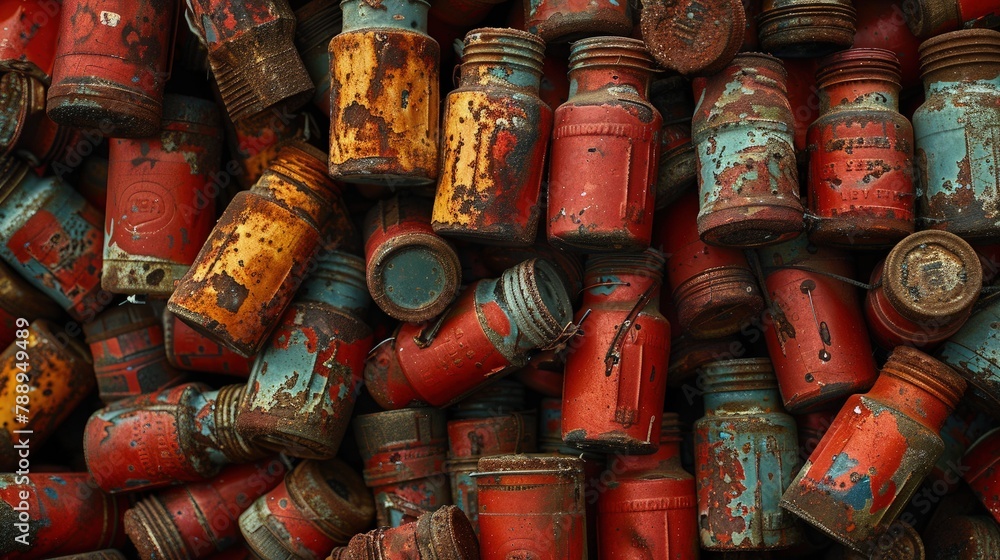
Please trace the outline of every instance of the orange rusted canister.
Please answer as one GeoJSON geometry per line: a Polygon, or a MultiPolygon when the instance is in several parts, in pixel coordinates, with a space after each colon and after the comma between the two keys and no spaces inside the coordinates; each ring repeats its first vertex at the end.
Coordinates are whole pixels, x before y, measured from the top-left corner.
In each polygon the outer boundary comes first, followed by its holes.
{"type": "Polygon", "coordinates": [[[220,118],[214,103],[186,96],[166,95],[164,99],[162,128],[157,136],[139,139],[115,139],[110,142],[102,285],[109,292],[168,297],[193,262],[215,223],[215,197],[205,191],[220,169],[222,131],[220,118]]]}
{"type": "Polygon", "coordinates": [[[856,15],[852,0],[764,0],[757,21],[760,46],[762,50],[784,58],[808,58],[820,56],[851,46],[854,39],[856,15]]]}
{"type": "Polygon", "coordinates": [[[632,33],[635,22],[635,7],[632,3],[616,0],[602,0],[585,2],[578,0],[523,0],[525,30],[540,36],[548,43],[566,43],[596,36],[628,36],[632,33]]]}
{"type": "Polygon", "coordinates": [[[979,296],[982,284],[982,270],[979,257],[970,245],[956,235],[945,231],[927,230],[910,235],[901,241],[892,249],[882,265],[876,267],[872,275],[872,283],[876,288],[868,292],[865,304],[865,313],[872,336],[878,344],[887,349],[900,345],[923,347],[933,346],[955,334],[968,319],[979,296]]]}
{"type": "Polygon", "coordinates": [[[41,80],[33,76],[16,72],[8,72],[0,76],[0,157],[8,157],[16,154],[27,161],[34,167],[46,166],[58,158],[66,154],[67,145],[80,138],[79,133],[69,127],[60,125],[51,120],[45,112],[46,96],[46,86],[41,80]]]}
{"type": "Polygon", "coordinates": [[[326,560],[479,560],[481,556],[478,543],[472,526],[466,516],[456,506],[445,506],[433,512],[428,512],[420,516],[417,521],[405,524],[396,528],[381,528],[353,537],[347,546],[334,549],[326,560]]]}
{"type": "Polygon", "coordinates": [[[374,506],[371,495],[356,472],[343,462],[335,459],[326,461],[306,460],[300,463],[274,488],[256,500],[239,518],[240,530],[254,556],[263,559],[293,558],[303,560],[323,560],[333,547],[346,545],[352,537],[370,526],[374,517],[374,506]]]}
{"type": "Polygon", "coordinates": [[[277,105],[293,110],[307,103],[314,93],[314,86],[293,42],[296,20],[294,13],[286,0],[256,0],[252,3],[232,2],[225,0],[187,0],[186,18],[192,30],[207,49],[209,62],[227,111],[234,122],[250,117],[277,105]]]}
{"type": "Polygon", "coordinates": [[[114,137],[149,137],[160,129],[164,87],[169,75],[168,61],[171,49],[171,34],[178,6],[175,0],[64,0],[51,85],[48,92],[47,113],[52,120],[63,125],[78,128],[99,129],[114,137]]]}
{"type": "Polygon", "coordinates": [[[539,203],[545,158],[552,125],[552,110],[538,97],[545,43],[535,35],[514,29],[483,28],[470,31],[465,38],[459,87],[447,95],[442,128],[441,169],[436,192],[433,216],[433,229],[442,235],[497,245],[530,245],[535,239],[541,209],[539,203]]]}
{"type": "Polygon", "coordinates": [[[643,3],[640,17],[642,39],[662,67],[686,75],[710,75],[720,71],[729,63],[742,46],[746,33],[746,14],[741,0],[684,0],[678,1],[643,3]]]}
{"type": "Polygon", "coordinates": [[[707,244],[747,248],[776,243],[796,236],[804,229],[803,208],[800,199],[794,145],[794,120],[787,92],[787,73],[781,61],[765,54],[741,53],[720,73],[695,81],[695,97],[699,99],[692,121],[692,138],[697,149],[701,208],[698,217],[698,232],[707,244]]]}
{"type": "Polygon", "coordinates": [[[662,117],[648,99],[655,62],[641,41],[629,38],[611,37],[593,37],[573,43],[569,59],[570,99],[555,111],[547,205],[548,239],[554,246],[584,252],[640,252],[648,247],[651,240],[662,117]]]}
{"type": "Polygon", "coordinates": [[[473,473],[479,490],[480,555],[483,560],[504,560],[514,558],[531,558],[539,560],[583,560],[587,558],[583,460],[575,457],[563,457],[547,455],[503,455],[480,458],[478,472],[473,473]]]}
{"type": "Polygon", "coordinates": [[[41,293],[4,263],[0,260],[0,347],[5,348],[16,340],[16,331],[24,326],[23,321],[33,322],[37,319],[45,319],[53,323],[63,318],[64,314],[55,302],[41,293]],[[22,319],[22,325],[18,327],[18,319],[22,319]]]}
{"type": "Polygon", "coordinates": [[[429,3],[425,0],[383,0],[374,4],[364,0],[342,1],[342,32],[330,41],[331,93],[329,172],[333,178],[347,182],[370,183],[392,186],[426,185],[436,181],[438,173],[440,46],[426,32],[429,3]]]}
{"type": "Polygon", "coordinates": [[[59,0],[19,0],[5,3],[0,7],[0,72],[14,72],[29,75],[49,84],[52,70],[60,26],[60,14],[63,3],[59,0]]]}
{"type": "Polygon", "coordinates": [[[167,310],[163,315],[163,331],[165,352],[168,361],[175,369],[205,373],[215,373],[247,378],[250,373],[254,359],[241,356],[195,330],[167,310]]]}
{"type": "Polygon", "coordinates": [[[822,61],[816,78],[820,93],[820,117],[810,126],[808,135],[809,153],[808,197],[812,223],[809,237],[819,244],[847,247],[871,248],[892,245],[915,230],[915,196],[912,125],[898,110],[900,83],[899,63],[894,53],[882,49],[854,48],[831,55],[822,61]]]}
{"type": "Polygon", "coordinates": [[[325,154],[303,142],[292,142],[283,147],[276,159],[252,189],[238,193],[224,212],[189,270],[177,286],[168,303],[168,310],[196,329],[245,357],[256,355],[278,322],[304,278],[310,261],[319,247],[320,229],[339,190],[326,174],[325,154]]]}
{"type": "Polygon", "coordinates": [[[85,399],[95,386],[91,356],[81,344],[46,320],[36,320],[30,324],[22,319],[16,322],[15,341],[0,354],[0,472],[13,472],[15,465],[27,470],[30,450],[38,449],[80,403],[85,399]]]}
{"type": "Polygon", "coordinates": [[[966,382],[947,366],[916,349],[900,346],[895,349],[869,393],[850,396],[818,445],[781,499],[781,506],[845,545],[865,553],[897,517],[910,500],[945,448],[938,432],[966,388],[966,382]]]}

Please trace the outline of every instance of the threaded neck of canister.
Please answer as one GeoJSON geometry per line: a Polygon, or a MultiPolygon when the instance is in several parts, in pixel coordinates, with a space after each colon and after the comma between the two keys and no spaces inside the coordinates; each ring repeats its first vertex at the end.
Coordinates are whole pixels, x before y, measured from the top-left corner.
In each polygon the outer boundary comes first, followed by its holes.
{"type": "Polygon", "coordinates": [[[327,173],[327,155],[320,150],[301,140],[292,140],[281,145],[274,160],[270,164],[268,170],[279,174],[314,191],[325,199],[340,194],[340,190],[327,173]]]}
{"type": "Polygon", "coordinates": [[[313,514],[308,517],[315,520],[317,527],[338,546],[347,544],[353,536],[367,527],[375,516],[375,507],[372,495],[359,475],[343,462],[334,459],[329,461],[306,460],[297,465],[287,477],[286,486],[289,496],[298,504],[309,509],[313,514]]]}
{"type": "Polygon", "coordinates": [[[584,282],[587,286],[596,282],[602,277],[627,275],[648,277],[660,282],[662,277],[665,258],[659,251],[650,248],[641,253],[633,254],[614,254],[595,256],[589,258],[586,265],[584,282]]]}
{"type": "Polygon", "coordinates": [[[902,6],[907,24],[912,33],[919,38],[926,38],[931,36],[938,30],[960,21],[959,4],[956,0],[912,0],[914,1],[902,2],[902,6]]]}
{"type": "Polygon", "coordinates": [[[462,63],[463,68],[473,65],[509,65],[528,71],[539,80],[542,73],[545,45],[544,41],[536,35],[520,30],[508,28],[479,28],[471,31],[465,36],[462,63]]]}
{"type": "Polygon", "coordinates": [[[227,385],[219,390],[215,399],[214,416],[217,442],[220,450],[226,458],[235,463],[244,463],[259,459],[269,455],[268,451],[253,446],[245,440],[236,428],[236,420],[239,410],[239,402],[246,388],[243,384],[227,385]]]}
{"type": "Polygon", "coordinates": [[[623,37],[590,37],[572,43],[569,58],[569,71],[592,67],[611,66],[653,73],[656,67],[656,62],[641,40],[623,37]]]}
{"type": "Polygon", "coordinates": [[[777,390],[777,382],[771,361],[767,358],[745,358],[719,361],[701,366],[704,393],[719,393],[735,391],[770,390],[777,390]]]}
{"type": "Polygon", "coordinates": [[[300,52],[305,53],[313,49],[321,48],[325,51],[330,40],[341,31],[342,21],[342,9],[338,3],[327,0],[313,0],[295,11],[296,23],[295,42],[300,52]]]}
{"type": "Polygon", "coordinates": [[[954,409],[964,393],[967,385],[966,381],[949,366],[919,350],[905,346],[898,346],[893,352],[884,366],[881,373],[892,376],[917,386],[929,393],[935,395],[948,405],[950,409],[954,409]]]}
{"type": "MultiPolygon", "coordinates": [[[[9,72],[0,76],[0,156],[9,156],[14,149],[23,133],[24,125],[27,121],[29,114],[35,110],[33,99],[38,97],[33,95],[32,83],[38,81],[28,76],[15,72],[9,72]]],[[[40,110],[44,111],[44,96],[42,96],[42,106],[40,110]]]]}
{"type": "Polygon", "coordinates": [[[661,444],[678,443],[682,442],[682,425],[678,414],[670,412],[664,412],[661,421],[661,436],[660,440],[661,444]]]}
{"type": "Polygon", "coordinates": [[[10,194],[22,184],[30,170],[28,164],[14,157],[0,157],[0,204],[7,199],[10,194]]]}
{"type": "Polygon", "coordinates": [[[399,481],[423,478],[434,474],[433,469],[445,461],[447,454],[447,426],[445,413],[438,409],[426,407],[404,409],[361,415],[355,418],[353,426],[358,448],[365,465],[363,474],[367,486],[373,487],[399,481]],[[381,459],[390,454],[405,455],[409,461],[404,472],[398,471],[396,463],[389,463],[381,459]]]}
{"type": "Polygon", "coordinates": [[[892,91],[897,93],[901,88],[901,72],[899,60],[894,52],[885,49],[875,48],[853,48],[827,56],[821,60],[819,69],[816,74],[816,84],[821,90],[844,83],[863,81],[877,81],[882,83],[892,91]]]}
{"type": "Polygon", "coordinates": [[[811,25],[817,28],[831,27],[848,29],[853,35],[856,27],[856,11],[851,0],[811,0],[807,2],[793,0],[771,2],[774,7],[763,10],[757,19],[758,28],[772,26],[781,31],[791,27],[811,25]]]}
{"type": "Polygon", "coordinates": [[[506,270],[499,280],[503,296],[511,310],[511,319],[517,324],[519,331],[533,348],[544,346],[557,338],[565,326],[572,318],[572,305],[563,283],[554,266],[547,261],[539,259],[530,259],[506,270]]]}
{"type": "Polygon", "coordinates": [[[919,47],[921,74],[926,89],[936,82],[963,82],[995,79],[1000,73],[1000,32],[987,29],[965,29],[936,36],[921,43],[919,47]]]}
{"type": "Polygon", "coordinates": [[[125,531],[143,556],[147,558],[156,558],[166,560],[184,560],[190,557],[182,537],[172,519],[170,514],[156,495],[137,501],[125,514],[125,531]]]}
{"type": "Polygon", "coordinates": [[[316,268],[311,274],[296,294],[297,300],[322,302],[347,311],[360,317],[364,317],[370,305],[371,301],[366,281],[365,259],[340,251],[326,251],[319,254],[315,260],[316,268]]]}
{"type": "Polygon", "coordinates": [[[448,505],[440,508],[434,512],[422,515],[417,520],[415,531],[416,541],[420,554],[420,558],[431,560],[471,560],[480,558],[479,552],[478,539],[471,523],[465,513],[456,506],[448,505]]]}
{"type": "Polygon", "coordinates": [[[524,385],[511,379],[502,379],[476,391],[449,408],[454,419],[490,418],[507,415],[524,409],[526,394],[524,385]]]}

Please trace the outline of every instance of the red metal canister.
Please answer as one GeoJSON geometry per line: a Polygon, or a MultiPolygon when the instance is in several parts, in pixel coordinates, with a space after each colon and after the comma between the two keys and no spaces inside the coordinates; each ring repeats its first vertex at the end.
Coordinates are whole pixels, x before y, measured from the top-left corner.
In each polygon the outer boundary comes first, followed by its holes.
{"type": "Polygon", "coordinates": [[[650,249],[639,255],[590,257],[584,281],[585,289],[580,309],[575,320],[579,324],[588,313],[582,335],[577,338],[566,359],[562,414],[562,437],[567,444],[584,449],[607,452],[650,453],[657,449],[666,387],[671,325],[659,311],[659,295],[664,259],[657,251],[650,249]]]}
{"type": "Polygon", "coordinates": [[[276,458],[272,460],[228,467],[210,480],[165,490],[140,500],[124,514],[124,529],[144,560],[179,559],[183,558],[192,560],[210,557],[214,553],[231,548],[242,540],[237,519],[255,500],[269,491],[284,479],[288,467],[280,460],[276,458]]]}
{"type": "Polygon", "coordinates": [[[140,139],[114,139],[109,146],[108,184],[102,286],[110,292],[168,297],[192,264],[215,223],[215,198],[204,191],[220,169],[222,131],[220,118],[214,103],[187,96],[165,95],[164,99],[162,127],[158,135],[140,139]]]}
{"type": "Polygon", "coordinates": [[[50,119],[45,112],[46,94],[46,87],[42,81],[32,76],[15,72],[8,72],[0,76],[0,115],[4,115],[0,122],[0,157],[8,157],[16,154],[27,161],[34,167],[46,166],[64,154],[67,146],[72,141],[79,138],[78,133],[69,127],[59,125],[50,119]]]}
{"type": "Polygon", "coordinates": [[[804,228],[803,209],[800,201],[793,134],[794,121],[787,94],[787,74],[780,60],[760,53],[740,53],[721,73],[695,81],[695,97],[699,99],[692,122],[692,136],[698,155],[700,202],[698,229],[701,238],[710,245],[753,247],[776,243],[797,236],[804,228]]]}
{"type": "Polygon", "coordinates": [[[849,397],[827,432],[781,500],[781,507],[797,515],[847,546],[863,552],[895,520],[931,469],[945,446],[937,433],[966,388],[966,382],[946,365],[913,348],[902,346],[894,350],[875,384],[868,393],[849,397]]]}
{"type": "Polygon", "coordinates": [[[360,477],[346,464],[338,460],[323,461],[305,460],[298,465],[271,491],[257,499],[239,518],[240,529],[254,555],[262,559],[294,558],[304,560],[322,560],[334,546],[346,545],[353,536],[369,527],[375,514],[371,495],[364,486],[360,477]]]}
{"type": "Polygon", "coordinates": [[[915,196],[912,125],[897,111],[900,83],[899,63],[894,53],[882,49],[854,48],[831,55],[822,61],[816,79],[820,91],[820,116],[809,129],[809,170],[808,195],[812,223],[810,238],[820,244],[848,247],[880,247],[893,244],[915,230],[915,196]]]}
{"type": "Polygon", "coordinates": [[[105,405],[122,398],[156,391],[180,383],[185,376],[174,369],[166,360],[162,322],[151,305],[126,305],[113,307],[99,315],[95,321],[83,326],[92,353],[99,394],[105,405]]]}
{"type": "Polygon", "coordinates": [[[761,49],[782,58],[807,58],[820,56],[851,46],[854,39],[856,15],[852,0],[764,0],[757,21],[761,49]]]}
{"type": "Polygon", "coordinates": [[[5,3],[0,7],[0,72],[17,72],[30,75],[46,83],[50,82],[60,25],[60,14],[63,4],[58,0],[19,0],[5,3]]]}
{"type": "Polygon", "coordinates": [[[1000,15],[1000,7],[994,0],[914,0],[903,3],[906,22],[913,34],[920,38],[925,39],[962,28],[998,27],[1000,15]]]}
{"type": "Polygon", "coordinates": [[[436,511],[423,514],[418,520],[395,528],[379,528],[367,533],[357,535],[344,547],[334,549],[326,560],[480,560],[479,546],[472,526],[461,510],[454,506],[444,506],[436,511]]]}
{"type": "Polygon", "coordinates": [[[325,154],[303,142],[292,142],[284,146],[271,166],[251,190],[238,193],[221,216],[191,267],[177,286],[168,303],[168,310],[196,329],[245,357],[256,355],[278,322],[304,278],[308,264],[319,247],[320,229],[339,190],[326,173],[325,154]]]}
{"type": "Polygon", "coordinates": [[[607,35],[620,36],[630,36],[634,26],[634,6],[628,2],[623,2],[616,0],[604,0],[583,2],[579,0],[523,0],[526,30],[540,36],[548,43],[562,43],[575,41],[590,37],[607,35]]]}
{"type": "Polygon", "coordinates": [[[441,170],[436,192],[433,216],[434,230],[442,235],[463,238],[482,243],[524,246],[534,242],[541,209],[539,204],[545,157],[552,126],[552,111],[538,96],[546,44],[535,35],[514,29],[483,28],[470,31],[465,38],[459,86],[447,96],[442,127],[441,170]]]}
{"type": "Polygon", "coordinates": [[[0,542],[0,556],[7,560],[40,559],[126,545],[127,540],[122,525],[122,519],[130,499],[124,496],[110,496],[97,489],[86,473],[29,473],[27,468],[21,471],[0,474],[0,507],[3,511],[4,537],[0,542]]]}
{"type": "Polygon", "coordinates": [[[661,67],[687,75],[709,75],[721,71],[732,59],[742,46],[746,33],[746,15],[742,0],[685,0],[681,1],[644,3],[640,14],[642,39],[661,67]]]}
{"type": "Polygon", "coordinates": [[[854,270],[853,262],[848,254],[834,249],[818,248],[802,236],[794,240],[759,250],[760,259],[766,275],[765,282],[771,304],[765,337],[786,411],[795,414],[838,405],[843,397],[866,390],[875,382],[877,370],[856,287],[838,278],[852,279],[854,270]]]}
{"type": "Polygon", "coordinates": [[[171,49],[171,34],[178,7],[174,0],[64,0],[51,85],[48,92],[47,113],[52,120],[63,125],[78,128],[101,129],[114,137],[144,138],[154,135],[160,128],[164,86],[169,74],[168,61],[171,49]]]}
{"type": "Polygon", "coordinates": [[[962,462],[970,469],[962,475],[979,499],[997,522],[1000,523],[1000,427],[982,436],[967,452],[962,462]]]}
{"type": "Polygon", "coordinates": [[[514,558],[531,558],[539,560],[582,560],[587,558],[584,495],[583,461],[579,458],[536,455],[505,455],[480,458],[478,471],[474,473],[479,491],[480,556],[484,560],[504,560],[514,558]]]}
{"type": "Polygon", "coordinates": [[[163,331],[165,352],[168,362],[176,369],[206,373],[216,373],[245,378],[249,376],[254,359],[241,356],[195,330],[167,310],[163,315],[163,331]]]}
{"type": "MultiPolygon", "coordinates": [[[[907,26],[900,23],[906,23],[906,12],[898,0],[869,0],[854,4],[857,11],[856,31],[853,48],[879,48],[891,51],[897,56],[901,67],[901,82],[903,91],[921,86],[918,50],[920,41],[907,26]]],[[[907,8],[915,4],[915,2],[907,2],[907,8]]]]}
{"type": "Polygon", "coordinates": [[[55,302],[37,290],[0,260],[0,347],[5,348],[15,341],[17,330],[24,327],[23,320],[30,322],[40,319],[56,322],[64,318],[63,312],[55,302]],[[20,327],[17,319],[22,319],[20,327]]]}
{"type": "Polygon", "coordinates": [[[872,336],[878,344],[887,349],[902,344],[920,347],[933,346],[956,333],[969,317],[981,289],[982,270],[979,258],[971,246],[956,235],[945,231],[925,230],[908,236],[892,249],[882,265],[874,269],[871,282],[878,287],[867,294],[865,313],[872,336]]]}

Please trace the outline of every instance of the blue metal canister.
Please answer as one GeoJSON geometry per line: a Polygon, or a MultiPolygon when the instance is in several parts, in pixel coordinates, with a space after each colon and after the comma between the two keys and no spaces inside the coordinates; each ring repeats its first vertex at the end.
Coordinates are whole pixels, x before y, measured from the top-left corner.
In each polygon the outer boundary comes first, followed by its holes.
{"type": "Polygon", "coordinates": [[[1000,330],[994,327],[1000,323],[1000,298],[996,298],[972,314],[959,331],[941,345],[937,353],[937,357],[956,371],[970,384],[966,398],[986,412],[995,415],[1000,407],[1000,330]]]}

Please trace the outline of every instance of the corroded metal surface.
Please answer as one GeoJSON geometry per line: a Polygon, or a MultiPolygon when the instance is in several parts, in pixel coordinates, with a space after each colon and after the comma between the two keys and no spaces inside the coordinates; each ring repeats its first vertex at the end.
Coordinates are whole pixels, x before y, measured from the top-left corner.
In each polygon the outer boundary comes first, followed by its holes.
{"type": "MultiPolygon", "coordinates": [[[[234,177],[240,188],[249,189],[253,187],[277,156],[279,150],[285,143],[298,140],[305,141],[308,124],[304,113],[289,112],[286,108],[273,108],[235,122],[230,118],[225,118],[226,138],[230,152],[234,159],[226,163],[225,172],[234,177]]],[[[217,192],[235,192],[236,187],[223,177],[215,176],[217,192]]],[[[221,95],[216,95],[217,100],[221,106],[221,95]]]]}
{"type": "Polygon", "coordinates": [[[1000,22],[1000,6],[990,0],[917,0],[903,4],[907,25],[915,36],[925,39],[962,28],[997,27],[1000,22]]]}
{"type": "Polygon", "coordinates": [[[597,36],[627,36],[631,34],[634,24],[634,7],[630,2],[615,0],[523,0],[524,10],[524,29],[540,36],[548,43],[564,43],[597,36]]]}
{"type": "Polygon", "coordinates": [[[45,1],[19,0],[5,3],[0,8],[0,71],[25,73],[49,84],[53,65],[58,35],[62,2],[57,0],[45,1]]]}
{"type": "Polygon", "coordinates": [[[984,411],[995,416],[1000,406],[1000,330],[994,326],[1000,323],[1000,299],[994,299],[973,314],[960,330],[943,343],[937,353],[938,358],[953,368],[969,383],[968,400],[984,411]]]}
{"type": "Polygon", "coordinates": [[[958,515],[947,518],[940,523],[930,526],[923,534],[928,557],[932,560],[990,560],[1000,548],[1000,528],[990,517],[979,515],[958,515]]]}
{"type": "Polygon", "coordinates": [[[248,377],[254,360],[239,355],[193,329],[170,312],[164,312],[163,320],[164,346],[167,359],[174,368],[189,371],[224,374],[240,377],[248,377]]]}
{"type": "Polygon", "coordinates": [[[56,303],[36,289],[4,263],[0,260],[0,347],[5,348],[15,341],[18,328],[17,319],[24,318],[30,322],[40,318],[53,322],[63,319],[63,312],[56,303]]]}
{"type": "MultiPolygon", "coordinates": [[[[907,26],[898,24],[908,14],[897,0],[869,0],[856,3],[857,19],[853,48],[879,48],[891,51],[898,57],[901,68],[901,82],[903,90],[921,86],[918,49],[921,41],[913,34],[907,26]]],[[[907,3],[908,8],[916,3],[907,3]]]]}
{"type": "Polygon", "coordinates": [[[421,185],[433,183],[438,176],[440,46],[426,32],[428,3],[424,0],[384,0],[370,3],[364,0],[353,0],[343,4],[343,31],[330,42],[331,103],[329,173],[336,179],[348,182],[373,183],[391,186],[421,185]]]}
{"type": "Polygon", "coordinates": [[[480,560],[479,546],[472,526],[461,510],[454,506],[444,506],[436,511],[423,514],[417,521],[394,528],[381,528],[356,536],[344,547],[334,549],[326,560],[380,560],[384,559],[405,560],[480,560]]]}
{"type": "Polygon", "coordinates": [[[661,129],[659,153],[659,168],[657,173],[655,206],[658,210],[666,207],[680,198],[697,184],[697,160],[695,150],[691,140],[691,121],[694,109],[694,102],[691,96],[690,85],[684,78],[678,77],[655,80],[651,86],[650,100],[663,117],[663,125],[661,129]]]}
{"type": "Polygon", "coordinates": [[[643,41],[661,67],[687,75],[710,75],[720,71],[729,63],[743,44],[746,31],[746,14],[741,0],[706,1],[702,0],[644,2],[640,16],[643,41]]]}
{"type": "Polygon", "coordinates": [[[303,62],[315,87],[315,93],[311,101],[323,115],[330,115],[330,57],[328,46],[331,39],[341,31],[342,10],[338,3],[324,0],[312,0],[295,11],[296,22],[295,41],[303,62]]]}
{"type": "Polygon", "coordinates": [[[447,96],[442,127],[441,170],[436,192],[433,216],[434,230],[443,235],[499,245],[529,245],[535,240],[541,209],[539,204],[545,157],[552,126],[552,110],[538,97],[545,45],[537,36],[513,29],[485,28],[471,31],[465,38],[459,86],[447,96]]]}
{"type": "Polygon", "coordinates": [[[997,522],[1000,523],[1000,429],[994,429],[980,438],[968,451],[962,461],[969,469],[963,476],[976,495],[997,522]]]}
{"type": "Polygon", "coordinates": [[[850,396],[830,427],[781,500],[782,507],[807,521],[843,544],[862,552],[889,527],[910,500],[945,446],[937,433],[965,390],[966,383],[946,365],[915,349],[901,346],[893,352],[872,389],[868,393],[850,396]]]}
{"type": "Polygon", "coordinates": [[[36,77],[13,72],[0,75],[0,157],[8,157],[15,154],[36,167],[48,165],[58,158],[65,155],[66,148],[71,141],[79,139],[79,133],[68,127],[62,126],[51,120],[45,112],[46,96],[46,86],[36,77]]]}
{"type": "Polygon", "coordinates": [[[113,137],[143,138],[155,134],[160,128],[164,85],[169,75],[168,61],[171,47],[171,35],[177,7],[175,0],[64,0],[62,9],[60,30],[47,106],[48,116],[66,127],[108,129],[113,137]]]}
{"type": "Polygon", "coordinates": [[[760,46],[762,50],[784,58],[803,58],[821,56],[850,46],[854,39],[856,15],[852,0],[763,0],[761,13],[757,18],[760,46]]]}

